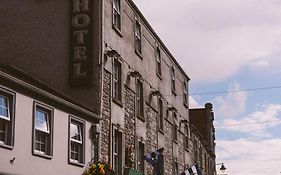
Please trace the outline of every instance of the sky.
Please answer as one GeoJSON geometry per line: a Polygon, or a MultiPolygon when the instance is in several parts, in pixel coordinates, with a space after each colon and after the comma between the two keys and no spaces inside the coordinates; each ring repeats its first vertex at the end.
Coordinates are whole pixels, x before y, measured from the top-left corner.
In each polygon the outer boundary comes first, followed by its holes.
{"type": "Polygon", "coordinates": [[[227,169],[225,173],[229,175],[276,175],[281,173],[281,44],[281,0],[175,0],[171,1],[165,0],[134,0],[140,10],[191,79],[190,85],[190,108],[203,107],[205,103],[210,102],[214,105],[216,136],[216,147],[217,163],[224,163],[227,169]]]}

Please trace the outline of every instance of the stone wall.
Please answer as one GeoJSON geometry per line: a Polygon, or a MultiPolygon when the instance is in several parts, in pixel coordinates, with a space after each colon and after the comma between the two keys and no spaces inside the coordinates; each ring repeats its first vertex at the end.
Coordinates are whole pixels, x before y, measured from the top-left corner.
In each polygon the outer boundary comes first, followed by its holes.
{"type": "Polygon", "coordinates": [[[173,171],[173,147],[172,130],[172,123],[171,123],[166,120],[165,121],[164,129],[165,137],[165,146],[164,151],[165,165],[165,175],[172,175],[173,171]]]}
{"type": "Polygon", "coordinates": [[[102,111],[101,130],[100,149],[100,161],[109,162],[110,144],[110,136],[111,116],[111,75],[109,72],[105,71],[104,70],[103,89],[102,100],[103,104],[102,111]]]}

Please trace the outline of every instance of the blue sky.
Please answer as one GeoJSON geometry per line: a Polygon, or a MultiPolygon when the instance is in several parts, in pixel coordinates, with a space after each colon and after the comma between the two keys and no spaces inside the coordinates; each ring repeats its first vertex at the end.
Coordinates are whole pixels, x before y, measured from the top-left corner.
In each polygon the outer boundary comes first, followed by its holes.
{"type": "Polygon", "coordinates": [[[154,0],[134,0],[144,15],[190,77],[190,107],[202,107],[207,102],[211,102],[214,106],[216,130],[216,151],[218,164],[223,162],[227,168],[227,175],[246,175],[281,174],[281,153],[281,88],[252,91],[242,91],[246,89],[251,89],[267,87],[281,86],[281,0],[214,0],[210,1],[202,0],[176,0],[172,1],[154,0]],[[219,91],[241,91],[234,93],[206,94],[192,95],[196,93],[207,92],[217,92],[219,91]]]}

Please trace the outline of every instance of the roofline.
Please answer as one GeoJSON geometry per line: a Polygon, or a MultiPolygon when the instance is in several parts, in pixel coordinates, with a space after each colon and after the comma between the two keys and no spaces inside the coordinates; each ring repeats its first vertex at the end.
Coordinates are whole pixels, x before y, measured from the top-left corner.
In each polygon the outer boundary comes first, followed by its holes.
{"type": "Polygon", "coordinates": [[[28,90],[34,92],[34,93],[52,100],[54,102],[72,109],[87,116],[89,116],[97,120],[101,119],[99,115],[96,114],[82,105],[77,103],[77,102],[69,97],[66,96],[62,93],[34,77],[28,74],[13,66],[0,64],[0,79],[3,79],[8,81],[6,82],[10,82],[28,90]]]}
{"type": "Polygon", "coordinates": [[[133,8],[138,14],[139,16],[150,31],[156,38],[158,41],[160,43],[167,53],[172,60],[177,66],[184,75],[188,80],[189,82],[190,78],[189,77],[184,70],[180,65],[172,54],[161,39],[157,34],[155,31],[149,23],[133,1],[134,0],[126,0],[133,8]]]}

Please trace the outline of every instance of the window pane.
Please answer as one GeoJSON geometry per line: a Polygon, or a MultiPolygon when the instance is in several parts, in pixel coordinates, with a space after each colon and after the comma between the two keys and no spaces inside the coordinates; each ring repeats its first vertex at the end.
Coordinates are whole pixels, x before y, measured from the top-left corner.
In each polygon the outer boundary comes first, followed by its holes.
{"type": "Polygon", "coordinates": [[[7,121],[0,119],[0,143],[6,143],[7,129],[7,121]]]}
{"type": "Polygon", "coordinates": [[[71,142],[71,159],[74,160],[81,161],[79,159],[81,154],[80,150],[82,149],[80,147],[82,146],[80,144],[73,142],[71,142]]]}
{"type": "Polygon", "coordinates": [[[47,149],[47,137],[46,133],[40,131],[36,131],[35,136],[35,150],[42,153],[46,153],[47,149]]]}
{"type": "Polygon", "coordinates": [[[73,123],[71,123],[70,126],[70,135],[71,139],[79,142],[82,142],[81,131],[81,126],[77,124],[73,123]]]}
{"type": "Polygon", "coordinates": [[[8,118],[9,118],[8,107],[8,99],[2,96],[0,96],[0,115],[3,119],[3,117],[8,118]]]}
{"type": "Polygon", "coordinates": [[[36,129],[46,132],[49,132],[48,114],[45,112],[40,110],[36,110],[35,126],[36,129]]]}

